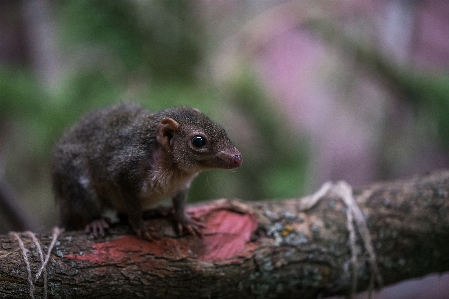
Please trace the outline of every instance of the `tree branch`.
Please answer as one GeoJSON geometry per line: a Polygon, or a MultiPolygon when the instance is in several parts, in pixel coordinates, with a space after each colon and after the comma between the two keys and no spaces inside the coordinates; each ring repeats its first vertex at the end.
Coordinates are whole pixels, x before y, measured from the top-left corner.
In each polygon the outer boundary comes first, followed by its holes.
{"type": "MultiPolygon", "coordinates": [[[[312,198],[246,203],[229,200],[218,200],[190,208],[190,212],[204,219],[207,226],[202,239],[192,236],[176,237],[169,218],[152,219],[146,222],[160,232],[161,238],[152,242],[137,239],[126,225],[116,225],[105,239],[96,240],[80,232],[67,232],[60,235],[53,249],[47,268],[47,277],[34,278],[42,263],[36,244],[27,233],[18,234],[23,242],[32,273],[35,297],[43,296],[46,285],[49,297],[71,298],[84,296],[99,298],[141,296],[156,298],[234,298],[237,293],[239,297],[258,298],[296,297],[315,298],[319,295],[348,294],[352,287],[352,255],[349,237],[347,215],[348,206],[335,194],[325,193],[306,211],[303,204],[312,198]]],[[[403,181],[375,184],[353,190],[355,201],[363,213],[377,260],[377,265],[385,285],[430,273],[449,271],[449,170],[403,181]]],[[[31,290],[25,261],[17,240],[11,235],[0,235],[0,297],[28,298],[31,290]]],[[[355,224],[356,233],[357,281],[358,291],[367,290],[372,272],[360,226],[355,224]]],[[[44,257],[52,238],[50,234],[38,234],[44,257]]]]}

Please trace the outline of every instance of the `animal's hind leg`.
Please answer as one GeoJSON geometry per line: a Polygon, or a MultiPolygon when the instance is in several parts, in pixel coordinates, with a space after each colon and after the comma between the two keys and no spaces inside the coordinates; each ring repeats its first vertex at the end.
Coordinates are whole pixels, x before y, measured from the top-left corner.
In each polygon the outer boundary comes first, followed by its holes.
{"type": "Polygon", "coordinates": [[[60,207],[61,225],[69,230],[78,229],[83,229],[95,235],[99,234],[104,236],[104,229],[108,227],[107,223],[104,220],[97,223],[97,219],[101,219],[101,211],[100,202],[94,189],[89,174],[86,170],[88,166],[76,159],[72,160],[63,167],[59,167],[59,169],[54,169],[53,176],[53,186],[57,201],[60,207]]]}

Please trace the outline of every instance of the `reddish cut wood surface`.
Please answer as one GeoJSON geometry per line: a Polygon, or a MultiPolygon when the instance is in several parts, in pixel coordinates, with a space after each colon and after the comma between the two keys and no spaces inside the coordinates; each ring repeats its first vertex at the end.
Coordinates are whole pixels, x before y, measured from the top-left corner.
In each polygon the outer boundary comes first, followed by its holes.
{"type": "Polygon", "coordinates": [[[170,259],[195,258],[204,261],[211,261],[232,262],[234,258],[250,256],[252,251],[258,246],[250,241],[251,235],[256,229],[258,224],[257,218],[250,214],[245,214],[237,213],[226,208],[220,208],[208,206],[203,206],[189,209],[189,212],[204,219],[206,227],[203,231],[204,236],[201,238],[193,236],[185,236],[177,238],[165,237],[149,242],[138,238],[132,235],[127,235],[103,242],[99,242],[92,245],[92,249],[88,253],[80,254],[69,254],[64,256],[67,258],[82,261],[87,261],[98,264],[111,263],[126,263],[133,262],[146,264],[151,263],[150,267],[154,266],[154,260],[150,261],[147,258],[147,254],[170,259]]]}

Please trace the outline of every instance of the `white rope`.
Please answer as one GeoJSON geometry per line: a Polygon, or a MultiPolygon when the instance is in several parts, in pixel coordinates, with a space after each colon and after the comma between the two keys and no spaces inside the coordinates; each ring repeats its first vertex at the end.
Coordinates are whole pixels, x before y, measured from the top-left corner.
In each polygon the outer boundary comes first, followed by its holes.
{"type": "Polygon", "coordinates": [[[56,227],[53,230],[52,241],[48,249],[45,259],[43,253],[41,245],[34,233],[30,231],[26,231],[24,234],[28,235],[28,237],[32,239],[37,249],[42,264],[35,277],[34,281],[31,269],[30,262],[28,258],[28,254],[29,250],[25,248],[23,241],[19,234],[15,232],[9,233],[18,241],[23,257],[25,261],[28,274],[27,280],[29,284],[30,288],[30,297],[34,299],[34,293],[35,289],[34,282],[38,280],[43,272],[44,286],[44,298],[47,298],[48,293],[47,290],[48,290],[47,273],[46,268],[49,261],[51,252],[59,236],[64,230],[64,229],[56,227]]]}
{"type": "Polygon", "coordinates": [[[47,254],[43,263],[37,274],[35,279],[37,280],[40,276],[41,275],[43,270],[47,268],[46,267],[49,261],[51,252],[60,234],[64,232],[64,228],[54,227],[52,237],[52,241],[48,249],[47,254]]]}
{"type": "MultiPolygon", "coordinates": [[[[30,231],[26,231],[25,233],[32,239],[38,251],[40,259],[42,264],[44,263],[44,258],[43,254],[42,249],[38,240],[35,235],[35,234],[30,231]]],[[[46,271],[44,271],[44,298],[47,298],[47,286],[45,282],[47,281],[46,271]]],[[[37,278],[34,279],[37,280],[37,278]]]]}
{"type": "Polygon", "coordinates": [[[32,277],[32,274],[29,261],[27,255],[28,251],[24,246],[24,244],[18,233],[14,232],[9,233],[16,238],[19,244],[19,246],[22,252],[23,257],[25,261],[28,274],[28,278],[27,278],[30,288],[30,297],[33,299],[34,299],[34,289],[35,289],[32,277]]]}
{"type": "MultiPolygon", "coordinates": [[[[363,242],[364,247],[368,254],[372,273],[371,274],[370,282],[376,280],[379,286],[383,284],[379,269],[377,264],[377,260],[369,230],[362,212],[358,206],[354,198],[352,189],[350,185],[343,181],[341,181],[336,184],[329,182],[327,182],[314,194],[301,200],[299,207],[301,211],[306,211],[314,207],[325,195],[335,195],[342,199],[342,200],[346,206],[347,227],[349,234],[349,242],[351,250],[352,278],[352,282],[351,299],[355,295],[357,288],[357,273],[358,267],[356,243],[357,234],[354,228],[354,224],[356,225],[360,236],[363,242]]],[[[372,293],[373,285],[371,282],[369,296],[371,299],[372,293]]]]}

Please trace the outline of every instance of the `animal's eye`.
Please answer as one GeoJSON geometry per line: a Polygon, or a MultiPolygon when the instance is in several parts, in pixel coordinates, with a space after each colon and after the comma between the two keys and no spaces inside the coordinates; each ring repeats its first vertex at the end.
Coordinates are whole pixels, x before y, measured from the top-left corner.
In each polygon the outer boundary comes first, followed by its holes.
{"type": "Polygon", "coordinates": [[[192,145],[199,148],[204,146],[205,144],[206,146],[206,139],[204,137],[197,135],[198,136],[194,136],[191,140],[192,145]]]}

